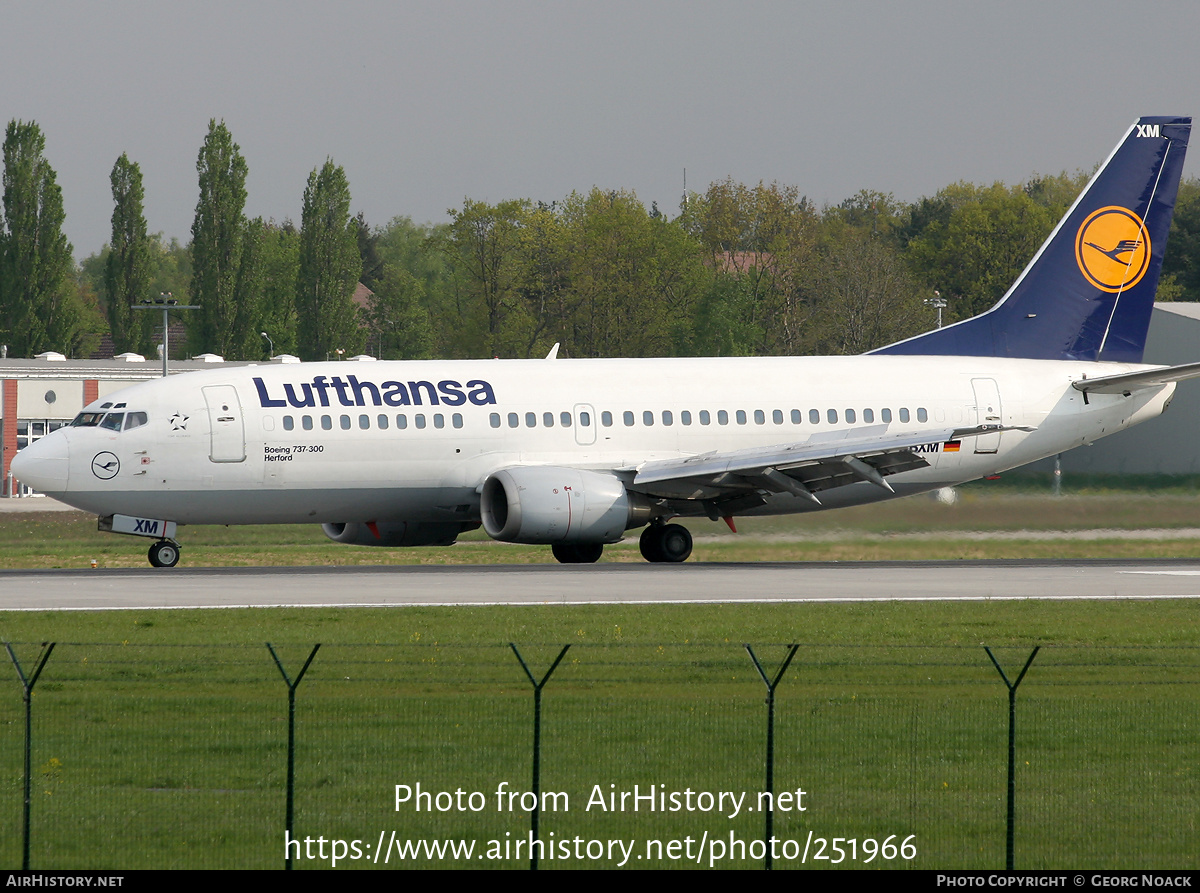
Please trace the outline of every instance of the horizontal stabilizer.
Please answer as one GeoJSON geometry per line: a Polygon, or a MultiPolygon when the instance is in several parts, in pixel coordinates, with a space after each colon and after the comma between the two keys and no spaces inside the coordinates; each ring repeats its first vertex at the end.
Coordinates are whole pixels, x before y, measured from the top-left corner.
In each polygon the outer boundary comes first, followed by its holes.
{"type": "Polygon", "coordinates": [[[1129,394],[1137,390],[1160,387],[1165,384],[1200,377],[1200,363],[1192,363],[1183,365],[1081,380],[1073,382],[1073,387],[1077,390],[1087,393],[1129,394]]]}

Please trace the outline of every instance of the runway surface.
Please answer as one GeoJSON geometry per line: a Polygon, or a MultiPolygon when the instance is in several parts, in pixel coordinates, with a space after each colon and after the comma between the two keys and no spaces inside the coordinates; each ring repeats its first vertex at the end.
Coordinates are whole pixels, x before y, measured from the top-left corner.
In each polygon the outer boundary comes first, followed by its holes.
{"type": "Polygon", "coordinates": [[[649,565],[645,564],[292,568],[262,568],[0,571],[0,610],[109,610],[129,608],[221,608],[287,606],[349,606],[617,604],[923,600],[1200,598],[1200,561],[1001,561],[872,563],[790,563],[649,565]]]}

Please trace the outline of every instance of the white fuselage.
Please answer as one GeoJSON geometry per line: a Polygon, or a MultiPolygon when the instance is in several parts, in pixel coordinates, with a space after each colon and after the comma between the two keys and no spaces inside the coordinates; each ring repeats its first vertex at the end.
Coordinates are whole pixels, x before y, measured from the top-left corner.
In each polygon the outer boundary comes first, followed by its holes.
{"type": "MultiPolygon", "coordinates": [[[[1081,394],[1071,382],[1146,368],[1134,365],[976,357],[865,356],[824,358],[776,358],[369,362],[248,366],[185,374],[129,387],[84,410],[145,414],[144,423],[118,430],[96,426],[65,428],[26,448],[13,466],[18,477],[63,501],[91,512],[168,519],[182,524],[479,520],[479,488],[491,472],[515,466],[550,465],[630,473],[649,461],[807,441],[851,428],[893,433],[989,425],[1005,430],[963,439],[956,453],[933,441],[922,456],[930,465],[888,478],[898,496],[924,491],[997,473],[1098,439],[1164,411],[1174,384],[1123,395],[1081,394]]],[[[888,499],[888,491],[865,481],[823,493],[824,508],[888,499]]],[[[821,506],[787,493],[771,495],[754,513],[808,512],[821,506]]]]}

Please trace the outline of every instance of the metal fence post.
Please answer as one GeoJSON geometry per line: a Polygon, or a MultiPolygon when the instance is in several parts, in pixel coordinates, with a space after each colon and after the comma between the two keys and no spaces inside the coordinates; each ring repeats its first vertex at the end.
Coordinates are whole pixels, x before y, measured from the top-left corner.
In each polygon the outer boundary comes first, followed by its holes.
{"type": "Polygon", "coordinates": [[[532,788],[535,799],[535,806],[531,813],[530,870],[538,870],[538,854],[532,843],[539,842],[540,789],[540,731],[541,691],[569,649],[569,644],[564,646],[540,682],[536,680],[514,643],[509,642],[510,646],[534,688],[534,715],[532,771],[532,788]]]}
{"type": "Polygon", "coordinates": [[[769,794],[768,807],[765,813],[764,843],[765,853],[764,869],[772,870],[773,865],[771,847],[771,839],[773,832],[774,795],[773,784],[774,742],[774,705],[775,691],[798,649],[798,644],[789,644],[787,654],[781,666],[773,679],[769,679],[749,644],[744,645],[767,689],[767,730],[765,792],[769,794]]]}
{"type": "Polygon", "coordinates": [[[31,757],[32,719],[31,705],[32,691],[56,643],[42,643],[42,649],[31,676],[26,676],[10,644],[6,642],[5,647],[22,683],[25,718],[23,830],[22,870],[30,870],[31,800],[31,757]]]}
{"type": "Polygon", "coordinates": [[[1015,782],[1015,718],[1016,690],[1040,649],[1040,645],[1035,647],[1015,681],[1010,681],[989,647],[985,646],[985,650],[1000,674],[1008,690],[1009,698],[1008,770],[1007,787],[1006,859],[1006,870],[1014,870],[1015,782]]]}
{"type": "Polygon", "coordinates": [[[266,644],[288,688],[288,734],[287,757],[286,802],[285,870],[292,870],[290,842],[293,838],[294,790],[295,692],[320,647],[320,643],[315,644],[294,682],[289,677],[270,642],[266,644]]]}

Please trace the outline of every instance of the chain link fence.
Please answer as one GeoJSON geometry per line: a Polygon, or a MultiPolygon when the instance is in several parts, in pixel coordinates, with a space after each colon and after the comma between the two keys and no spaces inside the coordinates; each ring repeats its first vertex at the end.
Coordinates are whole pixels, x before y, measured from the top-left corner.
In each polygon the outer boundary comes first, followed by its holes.
{"type": "MultiPolygon", "coordinates": [[[[1008,839],[1009,691],[983,646],[886,648],[800,643],[787,666],[788,644],[599,645],[558,643],[479,646],[410,643],[349,645],[277,644],[269,647],[57,643],[31,686],[42,643],[11,643],[12,684],[0,702],[0,863],[14,867],[35,868],[284,868],[329,868],[339,841],[345,850],[336,867],[641,867],[903,867],[965,869],[1022,868],[1196,868],[1200,803],[1200,648],[1041,647],[1015,693],[1011,846],[1008,839]],[[31,690],[29,760],[26,773],[25,690],[31,690]],[[294,750],[289,761],[289,687],[294,695],[294,750]],[[295,779],[288,832],[289,764],[295,779]],[[542,687],[535,741],[535,685],[542,687]]],[[[1011,683],[1032,655],[1029,647],[991,649],[1011,683]]]]}

